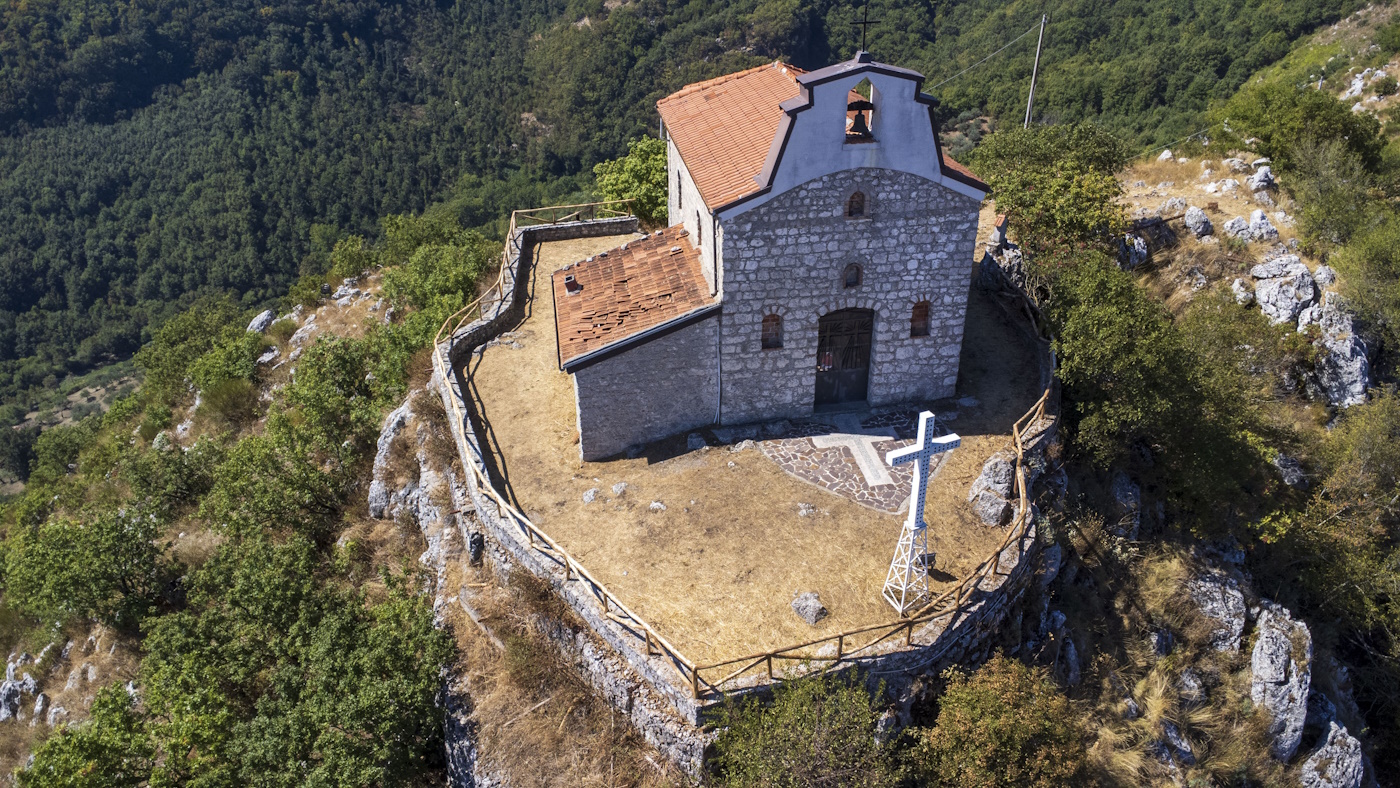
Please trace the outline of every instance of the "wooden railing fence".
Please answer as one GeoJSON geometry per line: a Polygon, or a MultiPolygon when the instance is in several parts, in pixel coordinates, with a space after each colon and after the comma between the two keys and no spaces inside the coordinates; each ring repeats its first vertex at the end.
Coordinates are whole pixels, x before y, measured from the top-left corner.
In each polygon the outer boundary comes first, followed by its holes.
{"type": "MultiPolygon", "coordinates": [[[[850,630],[806,642],[701,666],[686,657],[643,618],[631,610],[567,551],[501,495],[487,476],[485,460],[478,445],[475,458],[463,458],[479,489],[496,507],[501,518],[511,521],[532,547],[564,569],[565,582],[580,582],[601,606],[604,616],[641,641],[645,655],[664,657],[697,699],[739,688],[733,684],[761,666],[769,679],[788,679],[818,668],[823,670],[861,655],[902,632],[909,645],[917,628],[945,619],[951,622],[984,580],[1000,575],[1002,553],[1025,537],[1031,519],[1024,456],[1028,439],[1045,416],[1052,389],[1047,388],[1032,408],[1013,425],[1012,442],[1016,457],[1015,482],[1019,508],[1004,540],[971,574],[908,617],[850,630]],[[798,662],[798,674],[774,668],[774,661],[798,662]],[[721,669],[730,669],[722,677],[713,677],[721,669]]],[[[507,276],[515,277],[511,263],[522,251],[517,230],[522,227],[629,215],[622,201],[515,211],[512,215],[499,277],[480,297],[446,320],[436,336],[438,347],[464,325],[479,318],[484,307],[503,298],[507,276]]],[[[470,428],[460,397],[449,397],[454,421],[464,431],[470,428]]],[[[441,349],[433,354],[435,371],[445,383],[451,380],[441,349]]]]}

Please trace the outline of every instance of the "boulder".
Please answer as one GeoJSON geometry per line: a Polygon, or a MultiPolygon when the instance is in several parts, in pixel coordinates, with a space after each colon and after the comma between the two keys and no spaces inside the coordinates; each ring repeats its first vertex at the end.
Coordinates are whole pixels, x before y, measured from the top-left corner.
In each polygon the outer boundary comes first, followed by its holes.
{"type": "Polygon", "coordinates": [[[45,693],[40,693],[36,696],[32,711],[30,723],[31,727],[36,726],[44,717],[49,707],[50,703],[49,696],[45,693]]]}
{"type": "Polygon", "coordinates": [[[663,502],[658,500],[650,503],[649,507],[649,511],[653,513],[659,513],[667,511],[667,507],[663,502]]]}
{"type": "Polygon", "coordinates": [[[1295,458],[1280,454],[1273,459],[1272,463],[1279,472],[1283,481],[1287,486],[1305,490],[1308,486],[1307,477],[1299,461],[1295,458]]]}
{"type": "Polygon", "coordinates": [[[64,721],[68,718],[69,714],[65,707],[55,705],[50,708],[46,717],[46,723],[49,727],[53,727],[57,724],[64,721]]]}
{"type": "Polygon", "coordinates": [[[1308,272],[1307,267],[1296,254],[1283,254],[1268,258],[1264,262],[1251,267],[1250,276],[1256,279],[1269,279],[1295,275],[1301,272],[1308,272]]]}
{"type": "Polygon", "coordinates": [[[274,321],[274,314],[272,310],[264,310],[252,319],[247,328],[247,332],[264,333],[274,321]]]}
{"type": "Polygon", "coordinates": [[[626,482],[618,482],[611,487],[611,491],[614,497],[620,496],[629,488],[629,484],[626,482]]]}
{"type": "Polygon", "coordinates": [[[1353,318],[1339,298],[1329,291],[1324,297],[1318,322],[1321,329],[1321,336],[1313,345],[1326,352],[1319,354],[1315,367],[1319,383],[1329,403],[1335,407],[1346,408],[1365,402],[1370,385],[1370,371],[1367,345],[1355,331],[1353,318]]]}
{"type": "Polygon", "coordinates": [[[1228,237],[1242,239],[1247,241],[1251,239],[1249,222],[1242,217],[1235,217],[1226,222],[1223,226],[1223,231],[1228,237]]]}
{"type": "Polygon", "coordinates": [[[1303,309],[1299,314],[1297,321],[1297,332],[1302,333],[1306,331],[1308,327],[1319,323],[1321,318],[1321,304],[1317,303],[1313,304],[1303,309]]]}
{"type": "Polygon", "coordinates": [[[1262,210],[1256,209],[1251,214],[1249,222],[1249,229],[1252,240],[1259,242],[1264,242],[1277,240],[1279,236],[1277,230],[1262,210]]]}
{"type": "Polygon", "coordinates": [[[0,683],[0,722],[8,721],[17,717],[21,706],[21,689],[19,683],[13,680],[6,680],[0,683]]]}
{"type": "Polygon", "coordinates": [[[1186,209],[1184,223],[1187,229],[1197,238],[1208,236],[1213,233],[1213,226],[1207,214],[1201,209],[1195,206],[1191,206],[1186,209]]]}
{"type": "Polygon", "coordinates": [[[1148,248],[1144,239],[1140,236],[1132,234],[1127,234],[1120,240],[1119,257],[1120,267],[1126,270],[1131,270],[1146,262],[1148,258],[1148,248]]]}
{"type": "Polygon", "coordinates": [[[1240,278],[1235,278],[1231,286],[1232,291],[1237,304],[1247,306],[1253,303],[1255,299],[1254,288],[1244,280],[1240,278]]]}
{"type": "Polygon", "coordinates": [[[1059,543],[1053,543],[1041,551],[1037,571],[1037,583],[1040,588],[1047,588],[1055,579],[1058,575],[1063,562],[1063,549],[1059,543]]]}
{"type": "Polygon", "coordinates": [[[1231,194],[1238,190],[1240,184],[1238,180],[1234,179],[1224,179],[1219,182],[1219,189],[1222,194],[1231,194]]]}
{"type": "Polygon", "coordinates": [[[377,448],[373,466],[372,479],[368,495],[368,503],[370,516],[375,519],[383,519],[393,515],[387,511],[390,503],[389,479],[387,478],[389,456],[392,444],[407,424],[411,415],[410,402],[406,401],[385,418],[377,444],[377,448]]]}
{"type": "Polygon", "coordinates": [[[795,597],[791,603],[791,607],[800,618],[810,625],[814,626],[828,615],[828,610],[820,603],[818,592],[806,592],[795,597]]]}
{"type": "Polygon", "coordinates": [[[1188,707],[1198,707],[1204,705],[1208,698],[1208,693],[1202,678],[1195,669],[1188,667],[1181,671],[1178,682],[1178,694],[1182,702],[1188,707]]]}
{"type": "Polygon", "coordinates": [[[582,502],[586,505],[595,501],[600,491],[596,486],[584,492],[582,496],[582,502]]]}
{"type": "Polygon", "coordinates": [[[1170,148],[1162,151],[1157,158],[1157,162],[1170,162],[1174,160],[1174,156],[1170,148]]]}
{"type": "Polygon", "coordinates": [[[1301,766],[1297,776],[1303,788],[1360,788],[1364,776],[1363,755],[1360,742],[1348,733],[1347,729],[1334,721],[1329,723],[1328,732],[1318,748],[1301,766]]]}
{"type": "Polygon", "coordinates": [[[289,343],[294,346],[301,346],[310,340],[313,334],[317,331],[317,327],[314,322],[309,321],[296,331],[289,339],[289,343]]]}
{"type": "Polygon", "coordinates": [[[1141,491],[1139,485],[1125,473],[1119,470],[1112,478],[1110,492],[1114,501],[1113,513],[1116,520],[1108,524],[1111,532],[1120,537],[1131,540],[1137,540],[1141,522],[1141,491]]]}
{"type": "Polygon", "coordinates": [[[1311,275],[1305,267],[1293,274],[1260,281],[1255,288],[1255,297],[1263,314],[1275,325],[1295,323],[1303,310],[1312,304],[1318,293],[1311,275]]]}
{"type": "Polygon", "coordinates": [[[1173,197],[1165,201],[1160,207],[1158,213],[1163,216],[1169,216],[1187,210],[1188,207],[1185,200],[1179,197],[1173,197]]]}
{"type": "Polygon", "coordinates": [[[1249,188],[1251,192],[1258,192],[1268,189],[1276,188],[1276,183],[1270,165],[1261,165],[1253,174],[1247,177],[1246,184],[1249,188]]]}
{"type": "Polygon", "coordinates": [[[1218,571],[1208,571],[1190,579],[1186,585],[1187,594],[1197,607],[1201,615],[1210,620],[1214,626],[1208,637],[1208,643],[1217,651],[1238,652],[1246,617],[1246,608],[1244,598],[1236,580],[1218,571]]]}
{"type": "Polygon", "coordinates": [[[1009,454],[999,452],[988,459],[978,477],[971,486],[968,501],[973,504],[974,511],[984,524],[998,526],[1003,525],[1010,519],[1011,507],[1010,501],[1015,475],[1014,460],[1009,454]]]}
{"type": "Polygon", "coordinates": [[[1326,265],[1320,265],[1313,274],[1316,283],[1320,286],[1325,287],[1330,286],[1336,282],[1336,273],[1334,269],[1326,265]]]}
{"type": "Polygon", "coordinates": [[[1294,755],[1301,741],[1310,687],[1313,650],[1309,630],[1303,622],[1294,620],[1285,608],[1265,602],[1257,621],[1257,636],[1251,659],[1251,700],[1270,716],[1269,735],[1272,739],[1269,752],[1279,761],[1286,762],[1294,755]]]}
{"type": "Polygon", "coordinates": [[[1162,725],[1163,737],[1160,741],[1160,746],[1158,750],[1159,760],[1164,753],[1176,762],[1186,766],[1194,765],[1196,761],[1193,750],[1189,741],[1177,725],[1169,721],[1163,720],[1162,725]]]}
{"type": "Polygon", "coordinates": [[[1248,172],[1250,168],[1248,164],[1241,159],[1237,158],[1227,158],[1222,160],[1222,164],[1232,172],[1241,173],[1248,172]]]}

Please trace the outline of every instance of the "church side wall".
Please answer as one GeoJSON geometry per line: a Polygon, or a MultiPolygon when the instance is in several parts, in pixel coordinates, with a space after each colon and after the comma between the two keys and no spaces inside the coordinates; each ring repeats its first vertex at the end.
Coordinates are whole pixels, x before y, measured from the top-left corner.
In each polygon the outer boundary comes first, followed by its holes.
{"type": "Polygon", "coordinates": [[[632,446],[650,442],[690,429],[715,423],[718,396],[716,344],[720,317],[715,315],[582,369],[573,375],[582,459],[588,461],[599,460],[619,453],[632,446]]]}
{"type": "Polygon", "coordinates": [[[705,205],[691,176],[674,144],[668,137],[667,142],[668,166],[668,219],[670,225],[682,224],[690,234],[691,242],[701,245],[701,262],[704,275],[712,294],[718,292],[720,284],[716,276],[716,260],[713,234],[715,225],[710,211],[705,205]],[[676,187],[678,182],[680,186],[679,192],[676,187]]]}
{"type": "Polygon", "coordinates": [[[830,174],[810,181],[724,223],[724,310],[722,423],[731,424],[808,415],[814,406],[818,319],[829,312],[847,308],[870,308],[875,312],[869,392],[871,406],[952,396],[955,390],[974,254],[979,202],[920,176],[886,169],[857,169],[830,174]],[[761,350],[761,320],[770,312],[783,318],[783,348],[761,350]],[[929,337],[910,337],[912,307],[921,300],[930,302],[931,326],[929,337]],[[845,218],[846,198],[859,188],[867,197],[867,219],[845,218]],[[864,268],[860,287],[843,288],[842,273],[852,262],[864,268]]]}

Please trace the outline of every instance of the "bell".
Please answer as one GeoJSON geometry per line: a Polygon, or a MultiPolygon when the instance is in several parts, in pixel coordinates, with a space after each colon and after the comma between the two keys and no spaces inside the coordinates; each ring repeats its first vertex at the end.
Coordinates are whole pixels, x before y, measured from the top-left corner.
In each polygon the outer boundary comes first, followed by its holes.
{"type": "Polygon", "coordinates": [[[869,137],[871,133],[866,121],[866,117],[864,112],[857,112],[854,117],[852,125],[848,133],[853,136],[864,137],[869,137]]]}

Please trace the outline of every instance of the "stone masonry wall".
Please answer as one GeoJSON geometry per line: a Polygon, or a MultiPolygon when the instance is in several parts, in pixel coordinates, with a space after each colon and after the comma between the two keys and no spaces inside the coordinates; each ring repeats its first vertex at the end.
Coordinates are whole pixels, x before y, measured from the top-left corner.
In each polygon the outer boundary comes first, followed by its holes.
{"type": "Polygon", "coordinates": [[[584,368],[573,375],[582,459],[597,460],[622,452],[631,446],[646,443],[714,422],[718,398],[717,339],[719,315],[713,316],[584,368]]]}
{"type": "Polygon", "coordinates": [[[806,415],[813,412],[818,319],[831,311],[855,307],[875,310],[869,394],[871,406],[952,396],[956,384],[979,211],[978,202],[916,175],[881,169],[859,169],[820,177],[724,223],[724,337],[721,351],[723,380],[721,422],[731,424],[806,415]],[[770,312],[783,317],[784,347],[761,350],[761,320],[770,312]],[[930,302],[931,328],[929,337],[910,337],[911,310],[920,301],[930,302]],[[866,218],[845,218],[846,198],[858,189],[866,195],[866,218]],[[852,263],[863,266],[863,282],[858,288],[843,288],[842,273],[852,263]]]}

